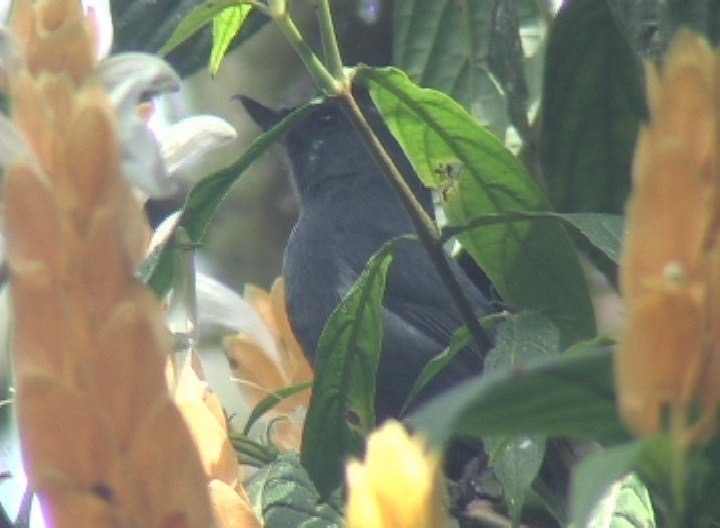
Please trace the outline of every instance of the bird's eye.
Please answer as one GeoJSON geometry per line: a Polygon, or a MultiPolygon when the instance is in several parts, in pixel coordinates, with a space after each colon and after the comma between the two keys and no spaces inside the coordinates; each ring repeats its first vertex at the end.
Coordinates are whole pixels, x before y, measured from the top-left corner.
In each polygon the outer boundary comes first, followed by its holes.
{"type": "Polygon", "coordinates": [[[337,114],[333,112],[333,113],[327,112],[329,113],[325,113],[321,114],[319,120],[321,124],[326,125],[332,124],[336,122],[337,120],[337,114]]]}

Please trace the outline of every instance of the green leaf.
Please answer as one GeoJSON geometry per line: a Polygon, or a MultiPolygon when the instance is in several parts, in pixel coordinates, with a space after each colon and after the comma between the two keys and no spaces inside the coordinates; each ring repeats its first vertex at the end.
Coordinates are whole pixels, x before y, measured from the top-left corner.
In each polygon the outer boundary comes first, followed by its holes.
{"type": "Polygon", "coordinates": [[[717,521],[720,517],[720,501],[714,500],[709,500],[709,494],[720,488],[720,434],[716,434],[712,440],[700,450],[695,453],[692,457],[688,466],[689,475],[691,475],[687,482],[688,492],[686,511],[686,525],[701,528],[711,528],[717,526],[717,521]]]}
{"type": "Polygon", "coordinates": [[[487,373],[478,379],[466,382],[434,399],[410,417],[411,424],[425,433],[433,444],[442,446],[454,434],[479,438],[484,435],[541,434],[564,436],[585,436],[615,440],[625,438],[627,433],[616,411],[611,348],[589,345],[583,346],[577,345],[572,353],[534,361],[531,366],[487,373]]]}
{"type": "Polygon", "coordinates": [[[247,435],[254,424],[266,413],[280,403],[298,393],[308,389],[312,386],[312,382],[303,382],[287,387],[281,389],[271,393],[256,404],[248,417],[243,430],[243,434],[247,435]]]}
{"type": "Polygon", "coordinates": [[[344,526],[342,515],[328,503],[323,502],[304,468],[300,464],[296,454],[283,454],[274,462],[262,468],[244,484],[250,499],[254,510],[263,528],[287,528],[292,527],[315,528],[339,528],[344,526]]]}
{"type": "Polygon", "coordinates": [[[412,239],[412,237],[398,237],[386,243],[369,261],[365,270],[329,318],[320,337],[315,368],[315,376],[310,405],[304,426],[301,452],[302,462],[324,498],[341,484],[345,459],[350,454],[358,454],[362,446],[362,438],[375,427],[374,409],[375,379],[382,348],[382,303],[388,269],[393,258],[392,250],[396,244],[412,239]]]}
{"type": "Polygon", "coordinates": [[[419,393],[453,358],[459,352],[472,341],[472,337],[469,332],[466,326],[462,326],[452,334],[449,345],[441,354],[436,356],[427,363],[416,381],[401,410],[400,415],[404,415],[405,411],[419,393]]]}
{"type": "Polygon", "coordinates": [[[537,101],[540,91],[543,39],[549,17],[544,4],[531,0],[498,0],[491,2],[459,2],[452,0],[417,0],[412,2],[398,2],[394,10],[393,63],[408,73],[409,77],[419,85],[441,91],[453,97],[500,138],[504,138],[508,125],[513,124],[524,137],[528,130],[528,101],[537,101]]]}
{"type": "Polygon", "coordinates": [[[242,0],[207,0],[197,6],[182,19],[164,45],[158,51],[159,55],[164,56],[178,46],[184,42],[212,20],[216,16],[226,9],[244,3],[242,0]]]}
{"type": "Polygon", "coordinates": [[[212,19],[213,27],[213,42],[209,62],[209,68],[211,76],[215,76],[219,70],[221,64],[233,39],[239,34],[246,20],[252,9],[252,5],[236,5],[236,6],[224,9],[212,19]]]}
{"type": "Polygon", "coordinates": [[[624,234],[624,217],[617,215],[594,213],[567,213],[559,216],[567,222],[614,263],[618,264],[620,259],[621,247],[624,234]]]}
{"type": "MultiPolygon", "coordinates": [[[[295,109],[270,130],[257,137],[234,164],[203,179],[192,187],[176,226],[186,230],[192,243],[198,244],[202,241],[208,226],[217,208],[235,182],[243,175],[244,171],[282,136],[323,102],[318,98],[295,109]]],[[[160,250],[149,257],[154,262],[154,266],[150,264],[140,266],[144,273],[141,277],[146,280],[158,296],[162,298],[171,288],[175,271],[173,266],[172,249],[175,237],[170,237],[160,250]]]]}
{"type": "Polygon", "coordinates": [[[483,120],[499,133],[503,134],[508,123],[503,98],[496,82],[489,70],[488,52],[492,23],[492,2],[456,2],[452,0],[417,0],[412,2],[398,2],[394,9],[393,63],[404,70],[414,82],[422,86],[439,90],[457,99],[465,108],[482,105],[483,120]]]}
{"type": "MultiPolygon", "coordinates": [[[[358,68],[357,79],[369,86],[374,101],[421,178],[426,185],[441,190],[448,219],[452,225],[467,225],[481,214],[548,211],[550,207],[541,190],[522,165],[498,140],[446,95],[430,90],[418,88],[400,70],[358,68]]],[[[593,336],[595,332],[594,315],[583,273],[569,235],[555,220],[492,225],[461,234],[459,240],[487,274],[504,300],[517,310],[538,310],[548,315],[561,331],[564,346],[593,336]]]]}
{"type": "Polygon", "coordinates": [[[615,24],[607,2],[594,0],[574,0],[564,3],[553,24],[547,47],[546,56],[540,153],[544,177],[551,201],[556,209],[565,212],[588,211],[621,214],[629,191],[631,163],[639,121],[644,111],[641,71],[639,62],[615,24]]]}
{"type": "MultiPolygon", "coordinates": [[[[490,458],[490,463],[504,490],[504,495],[513,519],[519,522],[526,495],[539,472],[545,453],[546,435],[535,434],[514,436],[500,435],[483,436],[483,443],[490,458]]],[[[524,312],[507,318],[499,327],[495,345],[486,358],[485,363],[485,373],[495,372],[504,369],[515,369],[522,368],[536,359],[556,355],[560,353],[560,337],[557,329],[550,320],[541,314],[532,312],[524,312]]]]}
{"type": "Polygon", "coordinates": [[[606,449],[589,456],[579,464],[575,471],[571,499],[571,517],[575,526],[620,527],[635,526],[644,528],[655,527],[653,510],[646,490],[638,478],[627,478],[640,464],[642,458],[646,456],[648,450],[653,451],[656,440],[652,439],[632,442],[606,449]]]}
{"type": "Polygon", "coordinates": [[[535,212],[531,213],[523,212],[516,213],[484,214],[476,217],[467,224],[462,226],[446,226],[443,230],[443,235],[445,239],[479,227],[516,222],[546,220],[556,220],[560,221],[583,237],[586,241],[599,250],[616,265],[619,261],[624,230],[624,220],[623,216],[598,213],[573,213],[535,212]]]}
{"type": "Polygon", "coordinates": [[[276,460],[280,453],[278,448],[271,443],[259,441],[244,434],[240,434],[231,432],[229,438],[232,445],[238,456],[238,460],[241,464],[256,467],[262,467],[276,460]]]}

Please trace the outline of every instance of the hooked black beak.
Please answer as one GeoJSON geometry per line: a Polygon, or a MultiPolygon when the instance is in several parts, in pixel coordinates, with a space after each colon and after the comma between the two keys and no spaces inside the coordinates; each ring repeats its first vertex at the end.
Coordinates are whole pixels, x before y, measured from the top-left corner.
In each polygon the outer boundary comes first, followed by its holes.
{"type": "Polygon", "coordinates": [[[266,131],[270,129],[275,125],[283,118],[285,114],[281,112],[277,112],[253,99],[243,95],[238,95],[233,97],[241,102],[246,111],[256,125],[266,131]]]}

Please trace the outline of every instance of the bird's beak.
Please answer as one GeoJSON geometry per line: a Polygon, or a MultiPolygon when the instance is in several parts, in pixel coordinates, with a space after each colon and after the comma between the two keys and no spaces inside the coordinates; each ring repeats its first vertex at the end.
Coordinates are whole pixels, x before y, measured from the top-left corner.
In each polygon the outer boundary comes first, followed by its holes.
{"type": "Polygon", "coordinates": [[[240,100],[246,111],[256,125],[266,131],[270,129],[280,121],[285,114],[280,112],[277,112],[249,97],[243,95],[239,95],[234,97],[240,100]]]}

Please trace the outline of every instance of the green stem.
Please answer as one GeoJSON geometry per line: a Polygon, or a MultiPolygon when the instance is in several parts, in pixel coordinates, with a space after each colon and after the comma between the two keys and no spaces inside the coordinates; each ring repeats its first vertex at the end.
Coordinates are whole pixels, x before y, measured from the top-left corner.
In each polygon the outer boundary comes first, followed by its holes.
{"type": "Polygon", "coordinates": [[[331,96],[337,95],[341,93],[343,88],[343,82],[335,78],[325,67],[305,41],[300,32],[290,17],[284,2],[273,2],[270,6],[270,12],[272,19],[280,28],[286,38],[290,43],[298,54],[305,65],[313,80],[320,90],[325,94],[331,96]]]}
{"type": "Polygon", "coordinates": [[[372,154],[387,180],[407,211],[421,241],[439,273],[471,334],[482,350],[490,350],[492,343],[475,316],[472,306],[461,289],[451,269],[440,238],[440,233],[435,223],[425,211],[376,136],[350,92],[345,90],[339,97],[341,105],[372,154]]]}
{"type": "Polygon", "coordinates": [[[338,81],[344,81],[344,75],[342,59],[338,45],[329,3],[329,0],[317,0],[316,9],[325,60],[325,63],[331,75],[338,81]]]}
{"type": "Polygon", "coordinates": [[[672,491],[671,518],[670,522],[673,527],[678,528],[682,527],[685,507],[686,473],[686,469],[687,445],[686,441],[687,427],[687,412],[685,406],[681,403],[672,403],[670,419],[671,462],[671,487],[672,491]]]}

